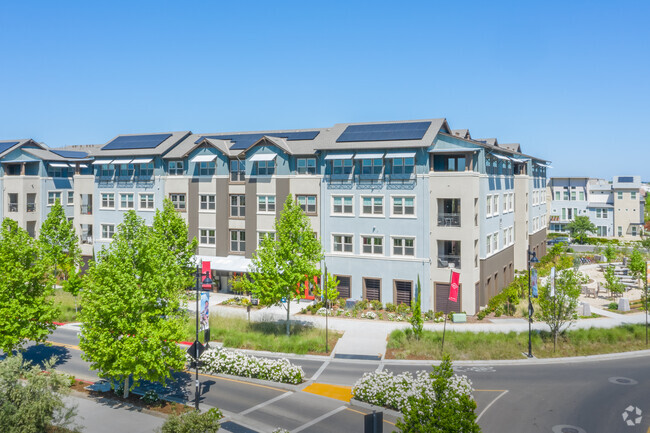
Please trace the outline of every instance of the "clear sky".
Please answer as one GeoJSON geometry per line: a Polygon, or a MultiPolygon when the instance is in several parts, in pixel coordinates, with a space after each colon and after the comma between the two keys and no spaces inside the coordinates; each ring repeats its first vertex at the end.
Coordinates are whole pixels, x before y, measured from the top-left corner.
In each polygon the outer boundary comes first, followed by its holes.
{"type": "Polygon", "coordinates": [[[100,144],[119,134],[186,130],[208,132],[325,127],[338,123],[445,117],[453,129],[468,128],[474,138],[497,137],[500,142],[520,142],[524,152],[553,161],[549,176],[588,176],[609,178],[617,174],[637,174],[650,181],[650,2],[646,1],[517,1],[371,2],[119,1],[0,1],[0,139],[33,138],[54,147],[75,144],[100,144]]]}

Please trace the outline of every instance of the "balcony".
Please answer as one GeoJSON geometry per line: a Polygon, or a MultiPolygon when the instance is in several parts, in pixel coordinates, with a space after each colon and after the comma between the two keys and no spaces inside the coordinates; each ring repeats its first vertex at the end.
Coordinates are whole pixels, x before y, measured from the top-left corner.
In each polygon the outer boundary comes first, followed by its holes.
{"type": "Polygon", "coordinates": [[[92,215],[92,205],[89,204],[85,205],[82,204],[81,207],[81,212],[80,210],[81,215],[92,215]]]}
{"type": "Polygon", "coordinates": [[[18,203],[11,203],[11,201],[8,205],[8,212],[18,212],[18,203]]]}
{"type": "Polygon", "coordinates": [[[451,267],[456,269],[460,269],[461,265],[461,257],[458,255],[445,254],[443,255],[439,255],[438,260],[438,268],[446,268],[451,267]]]}
{"type": "Polygon", "coordinates": [[[460,227],[460,213],[438,213],[438,226],[443,227],[460,227]]]}
{"type": "Polygon", "coordinates": [[[461,245],[460,241],[438,241],[438,268],[452,268],[461,269],[461,245]]]}
{"type": "Polygon", "coordinates": [[[26,206],[26,212],[30,213],[35,212],[36,208],[36,207],[35,203],[31,202],[33,203],[27,203],[26,206]]]}
{"type": "Polygon", "coordinates": [[[460,209],[460,199],[437,199],[438,209],[438,227],[460,227],[461,216],[460,209]]]}
{"type": "Polygon", "coordinates": [[[92,235],[84,234],[83,233],[80,237],[81,244],[92,244],[93,242],[92,235]]]}

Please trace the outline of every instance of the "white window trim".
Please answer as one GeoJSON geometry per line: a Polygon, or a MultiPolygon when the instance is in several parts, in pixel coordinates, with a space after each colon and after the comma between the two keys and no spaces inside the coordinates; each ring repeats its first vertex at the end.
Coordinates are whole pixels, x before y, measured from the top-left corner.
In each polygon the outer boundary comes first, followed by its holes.
{"type": "Polygon", "coordinates": [[[113,228],[113,237],[115,234],[115,224],[101,223],[100,226],[100,231],[99,235],[102,237],[100,239],[104,241],[112,241],[112,238],[105,238],[104,235],[104,229],[103,231],[104,226],[112,226],[113,228]]]}
{"type": "MultiPolygon", "coordinates": [[[[256,214],[261,215],[274,215],[276,214],[277,206],[277,202],[275,201],[276,195],[274,194],[267,194],[261,193],[263,194],[257,194],[256,203],[255,202],[256,210],[256,214]],[[260,211],[259,208],[259,203],[260,197],[273,197],[274,199],[275,210],[271,211],[266,210],[264,211],[260,211]]],[[[268,205],[269,203],[268,199],[269,198],[265,199],[265,208],[268,209],[268,205]]]]}
{"type": "Polygon", "coordinates": [[[501,200],[500,201],[500,196],[499,194],[495,194],[491,197],[493,197],[492,210],[493,211],[492,216],[496,216],[500,215],[500,208],[499,208],[501,200]]]}
{"type": "Polygon", "coordinates": [[[415,236],[394,235],[390,235],[390,252],[389,256],[393,257],[411,259],[415,259],[417,256],[417,241],[415,236]],[[394,246],[393,239],[408,239],[413,240],[413,247],[414,253],[412,256],[403,254],[402,255],[394,254],[394,246]]]}
{"type": "MultiPolygon", "coordinates": [[[[199,246],[213,247],[216,246],[216,228],[200,228],[198,229],[199,239],[199,246]],[[211,243],[201,243],[201,231],[203,230],[207,230],[207,231],[211,230],[215,232],[214,233],[215,243],[209,244],[211,243]]],[[[209,239],[209,236],[205,236],[208,237],[209,239]]]]}
{"type": "MultiPolygon", "coordinates": [[[[354,217],[355,215],[355,208],[354,203],[355,205],[354,195],[341,195],[337,194],[331,196],[331,203],[330,214],[331,216],[344,217],[354,217]],[[350,213],[335,213],[334,210],[334,199],[337,197],[346,198],[350,198],[351,200],[352,212],[350,213]]],[[[341,207],[344,207],[343,203],[341,207]]]]}
{"type": "Polygon", "coordinates": [[[115,193],[100,193],[99,200],[100,198],[100,210],[103,209],[113,209],[113,211],[116,207],[117,203],[115,200],[115,193]],[[113,202],[114,204],[111,208],[110,206],[108,207],[103,206],[103,195],[106,194],[113,195],[113,202]]]}
{"type": "Polygon", "coordinates": [[[50,203],[49,200],[49,195],[52,193],[56,194],[57,193],[59,194],[58,198],[61,205],[63,205],[62,200],[62,191],[56,190],[52,191],[48,191],[48,202],[47,207],[49,207],[53,206],[56,201],[56,197],[55,196],[54,203],[50,203]]]}
{"type": "Polygon", "coordinates": [[[119,210],[128,210],[135,209],[135,194],[133,193],[118,193],[119,199],[116,203],[116,206],[117,204],[119,210]],[[122,207],[122,196],[126,196],[124,195],[132,195],[133,197],[133,207],[122,207]]]}
{"type": "MultiPolygon", "coordinates": [[[[359,206],[360,212],[359,216],[366,218],[385,218],[386,212],[386,204],[385,195],[379,194],[363,194],[365,195],[360,195],[359,199],[360,207],[359,206]],[[366,197],[373,197],[371,198],[382,197],[382,214],[367,214],[363,213],[363,199],[366,197]]],[[[374,209],[374,203],[373,206],[374,209]]]]}
{"type": "Polygon", "coordinates": [[[66,202],[67,206],[73,206],[74,204],[74,191],[68,191],[67,193],[66,202]],[[71,198],[70,192],[72,192],[72,201],[70,201],[70,196],[71,198]]]}
{"type": "Polygon", "coordinates": [[[363,256],[372,256],[374,257],[391,256],[386,254],[386,236],[377,234],[359,234],[359,254],[363,256]],[[382,254],[370,253],[363,253],[363,238],[365,237],[378,238],[382,238],[382,254]]]}
{"type": "MultiPolygon", "coordinates": [[[[199,213],[216,213],[216,198],[216,194],[212,194],[208,193],[205,194],[199,193],[198,209],[199,213]],[[214,203],[215,204],[215,208],[213,209],[201,209],[201,197],[204,196],[211,196],[215,198],[214,203]]],[[[187,198],[186,200],[186,209],[187,207],[187,198]]]]}
{"type": "Polygon", "coordinates": [[[137,209],[140,211],[149,212],[153,212],[156,210],[155,201],[155,194],[153,193],[138,193],[138,205],[137,209]],[[151,208],[144,208],[141,206],[141,202],[143,194],[144,195],[151,195],[153,198],[152,203],[153,201],[153,207],[151,208]]]}
{"type": "Polygon", "coordinates": [[[338,255],[344,255],[349,256],[354,255],[354,234],[352,233],[340,233],[336,232],[338,233],[332,233],[330,243],[331,243],[330,248],[331,254],[338,255]],[[343,251],[339,252],[335,251],[334,246],[334,237],[336,236],[344,236],[351,237],[352,241],[352,250],[351,252],[347,252],[343,251]]]}
{"type": "Polygon", "coordinates": [[[410,194],[392,194],[389,201],[390,205],[390,217],[392,218],[415,219],[417,219],[417,202],[416,195],[410,194]],[[413,198],[413,215],[398,215],[394,214],[394,198],[413,198]]]}
{"type": "Polygon", "coordinates": [[[489,193],[486,197],[486,205],[485,209],[486,213],[486,217],[492,217],[492,195],[490,194],[489,193]]]}

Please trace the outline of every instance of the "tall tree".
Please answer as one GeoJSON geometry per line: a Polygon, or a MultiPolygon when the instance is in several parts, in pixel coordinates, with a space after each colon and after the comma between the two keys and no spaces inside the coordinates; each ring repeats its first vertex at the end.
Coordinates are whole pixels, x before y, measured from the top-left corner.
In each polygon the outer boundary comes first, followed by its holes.
{"type": "Polygon", "coordinates": [[[630,256],[630,261],[629,259],[628,267],[633,276],[639,280],[644,276],[646,268],[646,264],[642,254],[636,246],[632,252],[630,256]]]}
{"type": "Polygon", "coordinates": [[[5,218],[2,223],[0,230],[0,349],[7,353],[20,348],[29,340],[37,342],[43,342],[54,328],[53,322],[57,312],[52,300],[53,288],[51,283],[45,276],[46,270],[38,255],[39,251],[34,241],[25,230],[21,229],[13,219],[5,218]]]}
{"type": "Polygon", "coordinates": [[[80,336],[80,346],[84,352],[82,356],[100,376],[116,381],[124,381],[124,395],[141,380],[160,381],[164,383],[170,376],[170,369],[182,369],[185,361],[183,350],[176,344],[183,336],[184,314],[181,310],[185,288],[192,286],[192,269],[186,265],[187,253],[196,242],[188,243],[187,231],[177,213],[171,213],[166,209],[157,212],[152,229],[144,225],[144,221],[132,211],[126,213],[123,221],[118,227],[110,246],[101,250],[89,270],[82,298],[84,308],[81,314],[83,324],[80,336]],[[128,384],[130,375],[135,383],[128,384]]]}
{"type": "Polygon", "coordinates": [[[605,282],[605,288],[613,294],[618,294],[622,293],[624,289],[624,285],[620,281],[619,277],[615,273],[615,267],[612,265],[608,265],[603,271],[605,282]]]}
{"type": "MultiPolygon", "coordinates": [[[[63,208],[57,199],[41,227],[38,240],[38,246],[40,250],[40,256],[47,268],[48,275],[56,280],[62,279],[66,282],[71,274],[76,274],[81,261],[81,251],[79,245],[79,240],[75,231],[72,221],[68,221],[63,208]]],[[[70,288],[73,292],[77,285],[70,285],[70,288]]],[[[64,289],[69,287],[64,283],[64,289]]]]}
{"type": "Polygon", "coordinates": [[[412,326],[413,334],[418,341],[421,337],[423,332],[423,319],[421,313],[421,292],[420,279],[418,274],[415,301],[413,307],[412,316],[409,320],[412,326]]]}
{"type": "Polygon", "coordinates": [[[583,244],[586,242],[588,236],[587,233],[595,233],[597,230],[596,226],[592,223],[588,216],[576,216],[574,220],[566,225],[566,229],[570,232],[572,236],[578,243],[583,244]]]}
{"type": "Polygon", "coordinates": [[[554,339],[554,351],[556,344],[558,335],[566,330],[571,323],[577,319],[577,312],[578,300],[581,290],[581,284],[585,284],[589,279],[580,272],[570,269],[565,269],[559,273],[555,280],[555,289],[553,294],[551,291],[551,282],[549,278],[546,284],[540,288],[539,303],[539,316],[542,321],[546,322],[554,339]]]}
{"type": "Polygon", "coordinates": [[[321,275],[317,265],[323,257],[323,248],[313,232],[309,219],[294,201],[293,196],[289,195],[286,200],[279,219],[275,221],[276,239],[266,236],[252,258],[250,279],[243,281],[245,288],[258,298],[261,305],[275,305],[283,303],[287,313],[286,326],[287,335],[290,335],[290,301],[303,297],[299,285],[307,279],[311,280],[315,276],[321,275]]]}

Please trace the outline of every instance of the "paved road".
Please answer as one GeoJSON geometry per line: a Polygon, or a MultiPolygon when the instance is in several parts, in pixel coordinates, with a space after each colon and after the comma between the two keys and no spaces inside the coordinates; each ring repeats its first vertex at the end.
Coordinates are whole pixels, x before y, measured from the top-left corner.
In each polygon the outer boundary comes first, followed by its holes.
{"type": "MultiPolygon", "coordinates": [[[[480,424],[485,433],[520,432],[650,432],[650,395],[647,391],[650,381],[650,352],[633,357],[581,362],[544,363],[516,362],[456,363],[455,370],[468,376],[474,384],[480,424]],[[626,419],[634,425],[628,426],[622,415],[629,406],[631,410],[626,419]]],[[[296,388],[255,384],[230,378],[202,375],[202,404],[221,408],[228,417],[225,429],[234,432],[269,432],[280,426],[295,432],[359,432],[363,430],[363,414],[369,412],[342,401],[303,391],[306,385],[314,382],[336,385],[351,386],[365,372],[383,369],[396,372],[431,369],[427,362],[406,363],[398,361],[383,362],[300,357],[291,361],[303,366],[309,380],[307,384],[296,388]]],[[[76,332],[68,329],[56,329],[50,340],[62,345],[50,346],[31,346],[26,355],[37,361],[55,353],[62,357],[57,368],[80,377],[96,380],[95,376],[81,359],[76,332]]],[[[179,397],[193,398],[192,376],[182,372],[174,392],[179,397]]],[[[384,431],[393,431],[395,418],[385,416],[384,431]]]]}

